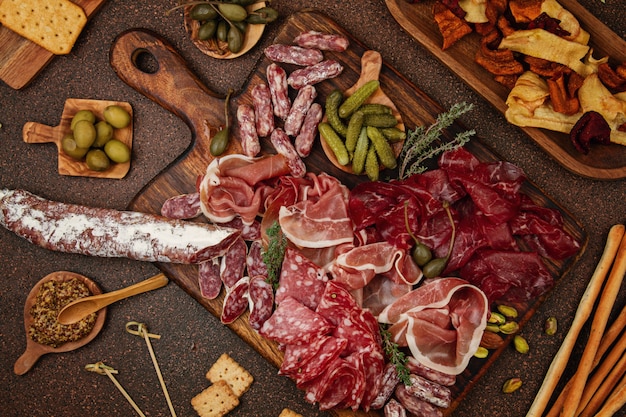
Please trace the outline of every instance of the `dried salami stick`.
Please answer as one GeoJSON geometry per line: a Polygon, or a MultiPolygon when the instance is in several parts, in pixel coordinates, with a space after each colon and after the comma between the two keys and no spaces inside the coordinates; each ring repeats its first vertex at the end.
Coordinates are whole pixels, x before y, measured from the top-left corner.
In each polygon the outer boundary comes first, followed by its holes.
{"type": "Polygon", "coordinates": [[[151,262],[200,263],[215,257],[223,255],[240,234],[237,230],[208,224],[169,219],[162,216],[136,212],[90,207],[51,201],[22,190],[9,190],[5,189],[0,191],[0,222],[4,227],[34,244],[50,250],[103,257],[126,257],[132,259],[151,262]]]}
{"type": "Polygon", "coordinates": [[[309,48],[315,48],[321,50],[328,50],[338,52],[343,52],[349,47],[349,40],[345,37],[337,34],[325,33],[311,30],[300,34],[294,38],[294,43],[302,47],[309,48]]]}
{"type": "Polygon", "coordinates": [[[343,72],[343,66],[338,62],[334,60],[326,60],[317,64],[296,70],[291,73],[287,79],[288,85],[295,89],[299,89],[307,85],[312,85],[328,79],[333,78],[339,75],[343,72]]]}
{"type": "Polygon", "coordinates": [[[240,136],[243,154],[250,157],[255,157],[260,153],[261,147],[257,131],[254,109],[249,105],[245,104],[240,104],[237,109],[237,119],[240,132],[240,136]]]}
{"type": "Polygon", "coordinates": [[[275,63],[273,63],[267,66],[266,75],[271,95],[274,114],[281,119],[285,120],[289,113],[291,106],[291,102],[288,93],[288,79],[285,70],[275,63]]]}
{"type": "Polygon", "coordinates": [[[277,44],[273,44],[264,49],[264,53],[267,58],[275,62],[293,64],[303,66],[313,65],[323,60],[323,55],[321,51],[316,49],[311,49],[293,45],[277,44]]]}
{"type": "Polygon", "coordinates": [[[298,135],[307,113],[317,96],[317,92],[314,86],[308,85],[301,88],[293,102],[288,116],[284,125],[284,130],[287,135],[292,136],[298,135]]]}
{"type": "Polygon", "coordinates": [[[318,103],[313,103],[308,111],[298,134],[295,139],[294,145],[297,152],[302,158],[306,157],[310,154],[315,139],[317,135],[318,130],[317,128],[323,116],[323,111],[322,106],[318,103]]]}
{"type": "Polygon", "coordinates": [[[251,94],[253,101],[257,134],[260,137],[265,137],[269,135],[274,128],[274,110],[273,112],[271,93],[269,87],[263,83],[258,84],[252,89],[251,94]]]}

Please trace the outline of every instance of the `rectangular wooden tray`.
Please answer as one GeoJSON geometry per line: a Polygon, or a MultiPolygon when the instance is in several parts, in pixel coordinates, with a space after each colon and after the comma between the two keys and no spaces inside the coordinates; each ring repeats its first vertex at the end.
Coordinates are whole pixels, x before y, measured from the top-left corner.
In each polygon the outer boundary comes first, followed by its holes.
{"type": "MultiPolygon", "coordinates": [[[[132,201],[129,208],[139,212],[158,213],[164,201],[175,195],[194,192],[197,176],[202,175],[210,161],[209,144],[206,140],[195,140],[182,156],[147,185],[132,201]]],[[[343,53],[326,53],[326,57],[339,60],[344,66],[343,75],[317,85],[318,95],[317,101],[322,103],[334,88],[345,90],[357,80],[360,72],[360,57],[368,48],[352,37],[327,16],[314,11],[303,11],[290,16],[275,40],[276,43],[291,43],[297,34],[309,30],[344,34],[352,41],[349,49],[343,53]]],[[[380,78],[381,86],[396,104],[407,128],[433,122],[443,109],[397,71],[383,63],[380,78]]],[[[563,214],[566,229],[583,244],[578,255],[565,262],[553,263],[549,267],[554,276],[561,279],[576,262],[586,246],[587,236],[581,225],[569,213],[529,181],[523,185],[524,192],[540,205],[559,209],[563,214]]],[[[169,277],[216,317],[220,316],[224,293],[212,301],[201,296],[197,278],[198,266],[163,263],[158,263],[158,267],[169,277]]],[[[247,316],[243,315],[229,327],[265,358],[277,367],[282,363],[282,354],[277,345],[262,338],[247,325],[247,316]]],[[[505,347],[494,351],[487,360],[473,360],[465,372],[459,375],[457,384],[453,387],[454,402],[448,413],[452,411],[476,382],[498,357],[505,347]]],[[[348,186],[352,187],[366,178],[347,174],[331,165],[317,141],[311,154],[305,161],[309,170],[317,173],[326,172],[339,178],[348,186]]],[[[255,85],[265,79],[265,69],[270,62],[263,56],[252,75],[244,92],[238,96],[232,98],[231,109],[235,109],[238,104],[251,102],[248,92],[255,85]]],[[[477,139],[473,139],[466,147],[482,161],[502,160],[477,139]]],[[[221,105],[205,106],[200,115],[185,114],[188,124],[194,125],[192,117],[202,117],[204,121],[220,120],[221,105]]],[[[181,111],[163,100],[172,100],[172,95],[160,95],[144,90],[145,86],[134,86],[155,101],[180,115],[181,111]]],[[[523,326],[532,315],[542,300],[535,300],[531,305],[521,306],[522,316],[519,323],[523,326]]],[[[376,410],[366,413],[341,410],[332,412],[340,416],[380,416],[376,410]]],[[[191,88],[185,88],[187,100],[197,100],[191,88]]],[[[449,132],[450,138],[465,127],[454,125],[449,132]]],[[[196,107],[185,103],[192,112],[196,107]]],[[[181,77],[172,77],[180,82],[181,77]]],[[[178,103],[184,100],[173,99],[178,103]]],[[[194,220],[203,221],[203,217],[194,220]]]]}
{"type": "MultiPolygon", "coordinates": [[[[468,35],[446,50],[442,51],[442,37],[434,20],[432,12],[433,1],[428,0],[412,3],[405,0],[384,0],[392,15],[403,29],[435,56],[462,80],[503,114],[507,108],[505,103],[509,90],[494,80],[492,75],[474,61],[474,57],[479,46],[479,36],[475,33],[468,35]]],[[[588,155],[583,155],[574,148],[567,134],[535,128],[520,128],[537,144],[565,168],[581,176],[596,179],[614,180],[626,177],[626,147],[615,144],[604,146],[594,146],[588,155]]],[[[626,42],[602,23],[574,0],[559,0],[560,4],[578,18],[582,27],[590,33],[590,44],[593,48],[595,57],[609,56],[616,62],[626,62],[626,42]]]]}

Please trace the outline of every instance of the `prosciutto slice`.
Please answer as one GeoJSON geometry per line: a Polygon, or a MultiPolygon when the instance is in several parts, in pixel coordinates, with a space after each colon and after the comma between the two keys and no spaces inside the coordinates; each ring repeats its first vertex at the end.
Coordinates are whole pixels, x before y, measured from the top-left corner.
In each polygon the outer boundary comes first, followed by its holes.
{"type": "Polygon", "coordinates": [[[442,278],[426,282],[416,289],[397,300],[382,311],[378,318],[379,322],[391,325],[390,330],[395,341],[401,346],[408,346],[413,356],[424,365],[432,369],[453,375],[457,375],[463,371],[479,346],[489,310],[487,298],[479,288],[460,278],[442,278]]]}

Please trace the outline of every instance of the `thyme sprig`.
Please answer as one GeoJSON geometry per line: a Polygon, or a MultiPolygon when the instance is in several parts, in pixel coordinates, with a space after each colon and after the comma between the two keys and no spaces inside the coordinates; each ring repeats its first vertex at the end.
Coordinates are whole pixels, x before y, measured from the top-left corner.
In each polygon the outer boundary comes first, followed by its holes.
{"type": "Polygon", "coordinates": [[[392,341],[392,336],[383,323],[379,326],[382,339],[382,346],[385,353],[391,364],[395,366],[399,378],[402,383],[408,386],[412,385],[410,378],[410,372],[407,366],[407,358],[404,352],[400,351],[398,344],[392,341]]]}
{"type": "Polygon", "coordinates": [[[408,130],[406,139],[399,157],[401,162],[399,166],[399,179],[403,179],[414,174],[418,174],[427,170],[427,167],[423,165],[424,162],[443,152],[456,149],[466,144],[475,133],[474,129],[458,133],[452,141],[446,142],[433,146],[433,143],[441,136],[443,131],[449,127],[462,115],[469,111],[473,108],[473,104],[464,102],[453,104],[449,110],[438,115],[437,120],[431,125],[427,127],[423,126],[416,127],[415,130],[408,130]]]}
{"type": "Polygon", "coordinates": [[[287,239],[284,235],[278,222],[276,221],[267,229],[267,233],[269,240],[267,250],[262,253],[262,258],[267,268],[268,273],[267,282],[271,284],[274,290],[278,289],[280,273],[287,245],[287,239]]]}

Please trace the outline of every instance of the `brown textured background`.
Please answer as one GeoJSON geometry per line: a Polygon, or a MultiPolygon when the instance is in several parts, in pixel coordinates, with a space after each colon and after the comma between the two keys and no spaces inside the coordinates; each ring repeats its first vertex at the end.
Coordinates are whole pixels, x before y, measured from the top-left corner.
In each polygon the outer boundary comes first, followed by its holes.
{"type": "MultiPolygon", "coordinates": [[[[124,209],[144,185],[181,154],[190,143],[189,130],[181,120],[124,84],[109,67],[109,46],[116,35],[129,28],[144,27],[159,33],[177,49],[209,89],[224,95],[229,88],[241,89],[265,47],[270,44],[285,17],[305,7],[323,11],[368,47],[380,51],[384,59],[445,108],[463,99],[475,104],[475,109],[461,120],[465,125],[476,129],[480,138],[504,158],[522,167],[536,184],[578,218],[590,236],[588,248],[568,278],[559,284],[523,331],[531,346],[530,354],[522,356],[512,350],[501,357],[456,411],[454,416],[524,416],[563,338],[604,246],[606,235],[611,225],[626,222],[626,181],[596,181],[573,175],[550,158],[420,46],[395,23],[383,1],[321,1],[297,2],[274,0],[271,5],[281,12],[281,20],[269,27],[258,46],[245,56],[233,61],[218,61],[205,56],[191,44],[183,29],[181,11],[165,14],[176,2],[147,0],[139,2],[108,0],[87,25],[70,55],[55,58],[31,84],[18,92],[0,82],[0,188],[22,188],[51,199],[94,206],[124,209]],[[21,134],[22,126],[30,120],[53,126],[58,123],[66,98],[88,98],[130,101],[134,110],[134,157],[129,175],[121,181],[58,176],[55,146],[24,144],[21,134]],[[516,375],[525,382],[520,391],[507,396],[500,392],[503,381],[516,375]],[[546,316],[557,316],[560,328],[556,337],[543,336],[541,329],[546,316]]],[[[23,376],[13,375],[13,363],[24,350],[23,305],[30,288],[42,277],[57,270],[71,270],[91,277],[107,292],[136,282],[159,272],[153,265],[122,259],[100,259],[44,251],[2,229],[0,233],[0,259],[4,276],[0,279],[0,404],[2,416],[127,416],[135,413],[108,378],[82,370],[85,364],[101,360],[119,370],[117,378],[148,417],[170,415],[143,340],[125,333],[124,324],[131,320],[145,322],[150,330],[163,336],[152,343],[178,416],[195,416],[188,400],[208,385],[203,374],[219,355],[226,351],[255,375],[255,382],[232,416],[276,416],[287,406],[307,416],[324,415],[307,403],[289,380],[276,375],[276,370],[173,283],[155,292],[127,299],[110,307],[104,330],[91,344],[73,353],[44,356],[30,372],[23,376]]],[[[623,0],[580,0],[583,5],[623,39],[626,35],[626,23],[623,0]]],[[[622,291],[615,309],[623,307],[626,291],[622,291]]],[[[582,353],[581,345],[574,351],[574,359],[582,353]]],[[[576,368],[569,366],[567,376],[576,368]]]]}

